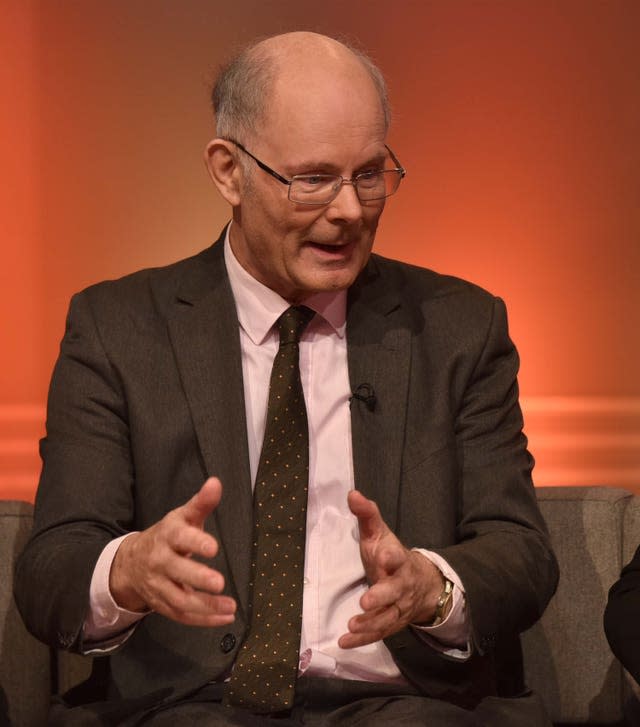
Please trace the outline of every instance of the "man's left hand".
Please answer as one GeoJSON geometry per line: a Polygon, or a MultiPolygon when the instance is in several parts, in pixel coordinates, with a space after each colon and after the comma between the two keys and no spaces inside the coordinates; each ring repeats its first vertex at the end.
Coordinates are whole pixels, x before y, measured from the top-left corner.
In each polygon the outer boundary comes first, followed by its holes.
{"type": "Polygon", "coordinates": [[[444,586],[444,577],[435,565],[420,553],[405,548],[385,523],[375,502],[355,490],[349,493],[348,500],[349,507],[358,520],[359,527],[360,553],[370,587],[360,600],[362,613],[351,618],[348,623],[349,632],[341,636],[338,643],[341,648],[352,648],[376,642],[395,633],[410,624],[428,624],[433,620],[437,600],[444,586]]]}

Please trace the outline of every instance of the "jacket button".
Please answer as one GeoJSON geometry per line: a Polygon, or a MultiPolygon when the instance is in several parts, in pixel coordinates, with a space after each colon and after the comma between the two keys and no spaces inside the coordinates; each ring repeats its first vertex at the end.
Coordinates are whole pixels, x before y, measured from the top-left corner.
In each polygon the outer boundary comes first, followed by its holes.
{"type": "Polygon", "coordinates": [[[223,653],[228,653],[232,651],[235,647],[236,643],[236,637],[231,633],[226,633],[222,638],[220,642],[220,646],[223,653]]]}

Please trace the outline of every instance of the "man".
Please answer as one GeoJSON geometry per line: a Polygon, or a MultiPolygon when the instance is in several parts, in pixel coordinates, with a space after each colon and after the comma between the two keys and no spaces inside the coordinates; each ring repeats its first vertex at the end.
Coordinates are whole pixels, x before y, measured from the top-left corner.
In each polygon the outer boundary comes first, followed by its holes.
{"type": "Polygon", "coordinates": [[[62,701],[53,712],[62,724],[261,724],[277,719],[289,724],[388,724],[394,720],[413,725],[548,724],[543,711],[524,684],[518,635],[540,616],[556,585],[557,572],[533,490],[517,395],[517,355],[508,337],[503,303],[465,282],[370,255],[385,198],[396,191],[405,172],[386,142],[389,118],[384,80],[368,59],[332,39],[312,33],[289,33],[254,44],[222,72],[213,93],[218,135],[207,147],[206,160],[214,184],[233,209],[232,223],[213,247],[181,263],[92,287],[74,298],[52,385],[34,534],[17,567],[16,596],[26,622],[35,635],[56,646],[101,655],[92,681],[62,701]]]}
{"type": "Polygon", "coordinates": [[[640,548],[638,548],[630,562],[623,568],[619,580],[610,588],[606,609],[604,615],[604,626],[606,635],[613,652],[634,679],[640,686],[640,548]]]}

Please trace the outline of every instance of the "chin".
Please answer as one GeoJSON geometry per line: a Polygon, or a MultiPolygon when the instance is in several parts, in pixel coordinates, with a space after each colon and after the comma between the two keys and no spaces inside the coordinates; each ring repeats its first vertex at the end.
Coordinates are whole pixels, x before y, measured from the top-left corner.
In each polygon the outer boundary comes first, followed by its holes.
{"type": "Polygon", "coordinates": [[[358,274],[342,274],[340,275],[326,275],[314,281],[308,288],[314,292],[329,292],[347,289],[352,285],[358,274]]]}
{"type": "Polygon", "coordinates": [[[311,276],[310,282],[315,283],[324,290],[334,290],[347,288],[351,286],[365,265],[366,261],[362,261],[357,264],[353,264],[332,268],[327,268],[318,271],[315,275],[311,276]]]}

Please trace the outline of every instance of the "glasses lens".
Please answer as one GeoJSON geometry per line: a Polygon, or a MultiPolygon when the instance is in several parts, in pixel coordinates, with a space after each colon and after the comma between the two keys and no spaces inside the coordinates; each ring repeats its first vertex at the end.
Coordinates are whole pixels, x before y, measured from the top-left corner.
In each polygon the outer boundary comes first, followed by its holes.
{"type": "Polygon", "coordinates": [[[397,191],[401,178],[401,172],[394,170],[384,170],[382,171],[366,173],[359,175],[356,179],[356,186],[359,198],[363,201],[381,199],[391,195],[397,191]]]}
{"type": "Polygon", "coordinates": [[[294,176],[289,187],[289,200],[304,204],[323,204],[332,200],[336,193],[337,189],[341,183],[342,178],[337,176],[320,174],[306,176],[300,175],[294,176]]]}
{"type": "MultiPolygon", "coordinates": [[[[293,177],[289,186],[289,199],[293,202],[301,204],[321,205],[330,203],[337,195],[343,182],[343,177],[331,175],[318,174],[316,175],[297,175],[293,177]]],[[[402,176],[402,171],[395,169],[362,173],[353,180],[358,197],[362,202],[382,199],[395,193],[399,186],[402,176]]]]}

